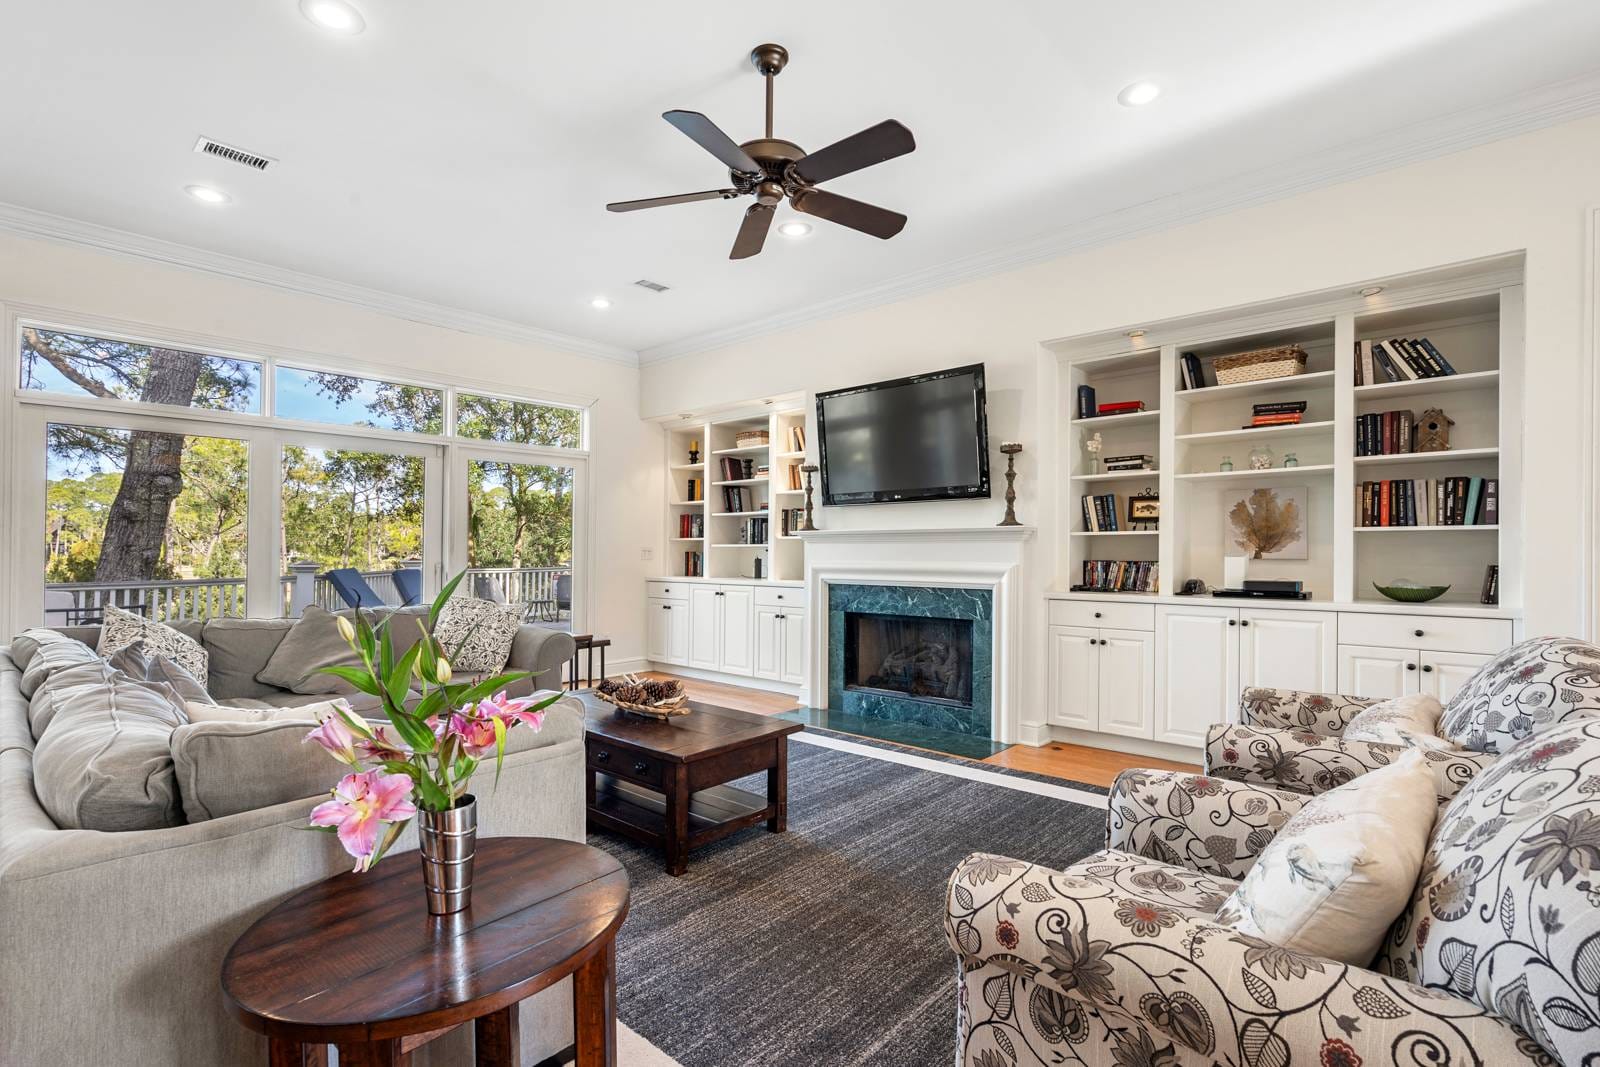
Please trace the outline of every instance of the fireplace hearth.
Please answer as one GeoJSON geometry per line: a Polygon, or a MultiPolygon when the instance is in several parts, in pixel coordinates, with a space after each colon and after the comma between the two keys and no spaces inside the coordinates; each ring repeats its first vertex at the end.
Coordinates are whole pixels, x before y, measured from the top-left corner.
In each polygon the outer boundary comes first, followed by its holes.
{"type": "Polygon", "coordinates": [[[964,708],[972,707],[973,620],[850,612],[845,612],[844,688],[851,691],[879,693],[964,708]]]}

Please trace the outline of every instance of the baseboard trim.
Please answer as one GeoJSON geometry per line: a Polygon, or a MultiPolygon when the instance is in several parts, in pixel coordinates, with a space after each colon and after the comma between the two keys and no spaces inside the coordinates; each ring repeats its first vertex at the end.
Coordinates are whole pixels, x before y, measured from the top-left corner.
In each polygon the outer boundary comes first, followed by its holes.
{"type": "Polygon", "coordinates": [[[799,698],[800,688],[793,685],[745,675],[736,675],[690,667],[683,665],[652,662],[640,669],[657,671],[695,679],[783,694],[799,698]]]}
{"type": "Polygon", "coordinates": [[[1052,740],[1049,725],[1040,723],[1024,723],[1019,725],[1017,743],[1033,747],[1040,747],[1052,740]]]}
{"type": "Polygon", "coordinates": [[[1094,748],[1184,763],[1201,764],[1203,751],[1198,747],[1191,747],[1156,741],[1053,725],[1048,725],[1049,740],[1064,742],[1094,748]]]}

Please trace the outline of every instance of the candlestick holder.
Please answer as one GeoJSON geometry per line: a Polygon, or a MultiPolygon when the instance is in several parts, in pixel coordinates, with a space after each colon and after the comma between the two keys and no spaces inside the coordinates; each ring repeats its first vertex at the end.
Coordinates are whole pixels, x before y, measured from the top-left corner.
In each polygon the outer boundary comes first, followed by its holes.
{"type": "Polygon", "coordinates": [[[1006,509],[1004,517],[997,525],[1003,527],[1023,525],[1017,519],[1014,509],[1016,495],[1014,486],[1015,480],[1015,455],[1023,451],[1023,446],[1016,442],[1005,442],[1000,445],[1000,452],[1006,455],[1008,464],[1006,473],[1007,487],[1005,495],[1006,509]]]}
{"type": "Polygon", "coordinates": [[[809,532],[818,530],[813,521],[813,474],[820,469],[816,464],[805,464],[800,469],[805,475],[805,492],[804,521],[799,532],[809,532]]]}

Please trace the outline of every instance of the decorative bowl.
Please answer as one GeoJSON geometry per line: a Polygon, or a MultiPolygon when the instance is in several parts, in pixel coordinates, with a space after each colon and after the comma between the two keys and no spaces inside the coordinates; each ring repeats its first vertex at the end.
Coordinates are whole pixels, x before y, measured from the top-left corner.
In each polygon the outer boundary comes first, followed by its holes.
{"type": "Polygon", "coordinates": [[[1382,595],[1392,600],[1407,603],[1419,603],[1433,600],[1447,592],[1451,586],[1424,586],[1380,585],[1374,581],[1373,586],[1382,595]]]}

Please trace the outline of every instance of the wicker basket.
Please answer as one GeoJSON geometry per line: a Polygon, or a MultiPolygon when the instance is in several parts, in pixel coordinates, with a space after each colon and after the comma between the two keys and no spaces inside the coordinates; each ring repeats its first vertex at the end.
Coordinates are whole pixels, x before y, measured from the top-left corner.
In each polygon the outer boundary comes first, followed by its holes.
{"type": "Polygon", "coordinates": [[[598,699],[612,704],[622,710],[642,716],[664,719],[690,714],[692,710],[688,705],[688,697],[684,696],[670,702],[659,704],[637,704],[620,701],[605,694],[595,693],[598,699]]]}
{"type": "Polygon", "coordinates": [[[1256,350],[1214,358],[1213,365],[1218,386],[1274,379],[1299,375],[1306,371],[1307,353],[1297,345],[1256,350]]]}
{"type": "Polygon", "coordinates": [[[744,431],[735,435],[735,447],[742,448],[761,446],[769,444],[770,438],[768,431],[744,431]]]}

